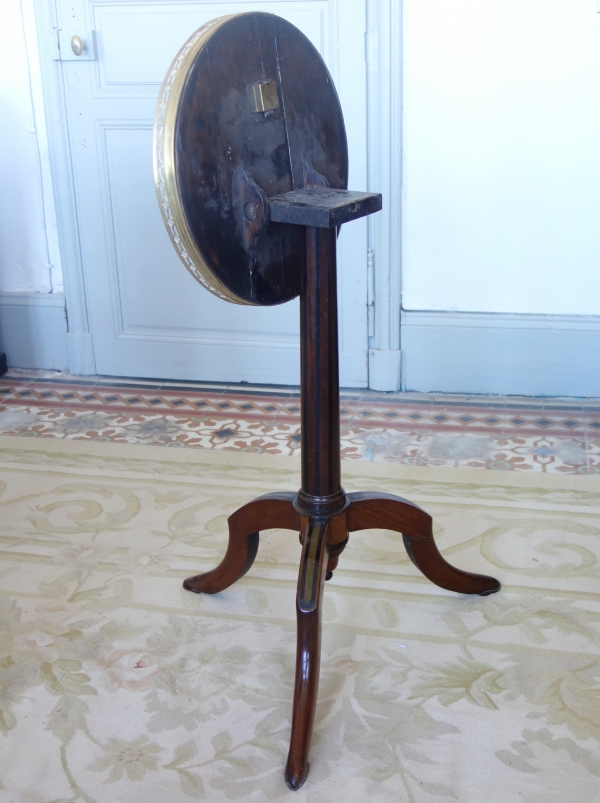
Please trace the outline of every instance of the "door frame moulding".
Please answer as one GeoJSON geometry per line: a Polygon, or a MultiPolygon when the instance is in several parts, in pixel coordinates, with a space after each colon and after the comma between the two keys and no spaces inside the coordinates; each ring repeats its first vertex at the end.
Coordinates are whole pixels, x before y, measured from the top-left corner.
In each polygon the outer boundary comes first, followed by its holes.
{"type": "Polygon", "coordinates": [[[33,0],[35,11],[50,158],[50,164],[55,205],[68,320],[68,330],[66,336],[66,346],[68,357],[68,369],[72,374],[87,375],[96,373],[92,337],[90,333],[79,235],[75,191],[69,143],[69,136],[62,70],[62,62],[58,60],[57,41],[58,20],[54,0],[33,0]]]}
{"type": "Polygon", "coordinates": [[[368,97],[368,191],[382,193],[384,200],[383,211],[368,218],[369,244],[369,261],[372,265],[371,293],[367,303],[374,309],[374,324],[369,341],[369,388],[382,391],[396,391],[400,389],[401,373],[400,331],[401,311],[401,203],[402,179],[402,0],[367,0],[367,16],[366,56],[368,97]]]}

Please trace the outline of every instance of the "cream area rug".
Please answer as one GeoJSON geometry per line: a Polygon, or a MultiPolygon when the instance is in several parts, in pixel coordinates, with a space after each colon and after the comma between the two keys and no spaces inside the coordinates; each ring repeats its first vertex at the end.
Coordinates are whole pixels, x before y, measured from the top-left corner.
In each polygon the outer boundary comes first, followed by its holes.
{"type": "Polygon", "coordinates": [[[1,437],[0,801],[14,803],[184,803],[189,800],[232,801],[498,803],[600,803],[600,479],[587,477],[440,469],[352,461],[343,464],[345,488],[394,492],[419,503],[433,515],[438,546],[447,559],[464,569],[496,575],[504,585],[499,594],[485,598],[456,595],[433,586],[409,563],[399,535],[375,530],[352,534],[332,581],[326,584],[321,682],[308,781],[296,794],[286,789],[283,774],[290,729],[295,647],[295,585],[301,546],[294,532],[266,531],[252,571],[229,590],[214,596],[195,596],[180,588],[184,577],[216,566],[225,552],[227,514],[259,494],[299,486],[299,462],[289,457],[74,441],[1,437]]]}

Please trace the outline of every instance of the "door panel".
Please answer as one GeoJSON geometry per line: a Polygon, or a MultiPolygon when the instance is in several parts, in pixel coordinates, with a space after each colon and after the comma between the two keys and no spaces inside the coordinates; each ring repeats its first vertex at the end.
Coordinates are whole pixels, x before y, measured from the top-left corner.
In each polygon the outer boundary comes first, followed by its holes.
{"type": "MultiPolygon", "coordinates": [[[[98,374],[295,384],[299,381],[298,301],[271,308],[232,305],[210,294],[190,277],[171,246],[159,213],[152,176],[152,134],[155,100],[170,62],[185,39],[204,22],[222,14],[253,10],[269,11],[285,17],[304,32],[324,56],[338,88],[346,120],[350,153],[350,188],[366,190],[366,78],[364,60],[365,0],[343,0],[343,16],[340,0],[279,0],[275,2],[149,2],[93,0],[57,0],[62,28],[96,31],[98,60],[62,62],[86,289],[98,374]]],[[[366,219],[345,226],[339,241],[340,363],[342,384],[358,387],[367,385],[366,260],[366,219]]]]}

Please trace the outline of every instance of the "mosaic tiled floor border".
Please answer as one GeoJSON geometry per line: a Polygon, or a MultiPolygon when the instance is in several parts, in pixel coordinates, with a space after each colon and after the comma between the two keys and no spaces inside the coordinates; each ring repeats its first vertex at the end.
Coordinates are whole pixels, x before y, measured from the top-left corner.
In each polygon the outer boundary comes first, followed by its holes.
{"type": "MultiPolygon", "coordinates": [[[[211,448],[278,454],[298,454],[300,447],[300,406],[298,388],[165,382],[161,383],[98,377],[84,378],[11,372],[0,379],[0,433],[23,437],[48,437],[150,444],[171,447],[211,448]]],[[[600,400],[464,396],[436,394],[380,394],[370,391],[342,391],[341,417],[343,458],[426,465],[589,474],[600,474],[600,400]]]]}

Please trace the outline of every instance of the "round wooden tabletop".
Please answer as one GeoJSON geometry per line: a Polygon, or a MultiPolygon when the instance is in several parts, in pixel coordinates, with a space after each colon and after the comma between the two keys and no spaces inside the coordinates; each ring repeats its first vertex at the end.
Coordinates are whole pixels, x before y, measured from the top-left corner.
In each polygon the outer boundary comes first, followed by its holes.
{"type": "Polygon", "coordinates": [[[187,41],[173,61],[159,94],[154,131],[154,172],[159,204],[169,234],[183,264],[201,284],[218,296],[234,303],[265,305],[283,303],[298,295],[305,254],[303,226],[269,221],[268,197],[309,186],[329,186],[336,189],[347,189],[348,167],[347,142],[339,99],[324,60],[306,36],[287,21],[272,14],[253,12],[220,17],[203,26],[187,41]]]}

